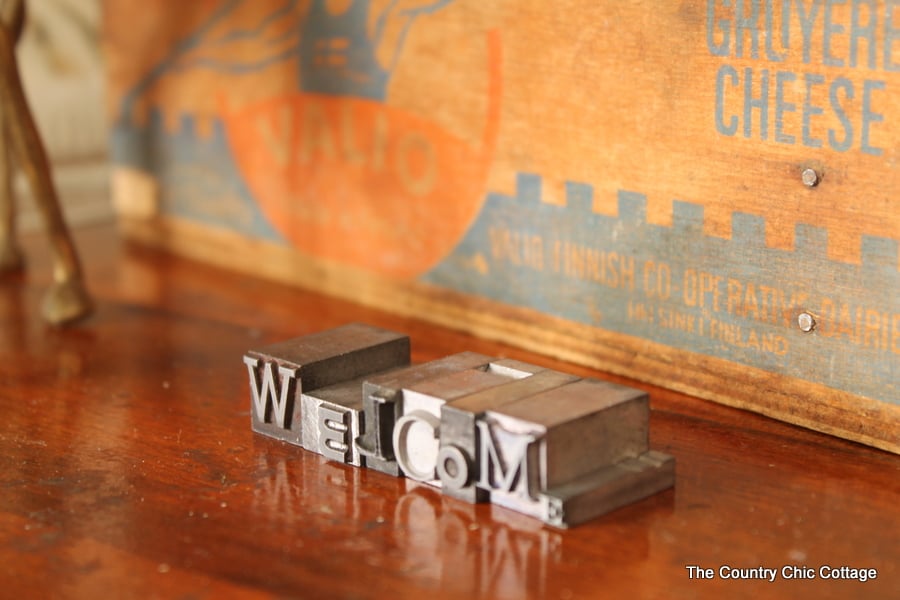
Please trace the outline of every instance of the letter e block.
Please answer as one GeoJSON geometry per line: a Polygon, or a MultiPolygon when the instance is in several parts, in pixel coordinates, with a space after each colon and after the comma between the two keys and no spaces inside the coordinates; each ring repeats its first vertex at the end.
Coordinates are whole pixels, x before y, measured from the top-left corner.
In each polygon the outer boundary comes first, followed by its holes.
{"type": "Polygon", "coordinates": [[[328,459],[356,466],[364,466],[365,462],[359,453],[354,440],[360,433],[363,415],[361,387],[364,381],[364,376],[349,381],[302,393],[302,440],[304,448],[320,454],[328,459]]]}

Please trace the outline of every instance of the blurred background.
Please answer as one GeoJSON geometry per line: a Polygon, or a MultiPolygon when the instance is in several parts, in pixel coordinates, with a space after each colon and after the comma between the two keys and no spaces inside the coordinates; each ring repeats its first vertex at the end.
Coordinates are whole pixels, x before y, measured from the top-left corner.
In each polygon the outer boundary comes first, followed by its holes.
{"type": "MultiPolygon", "coordinates": [[[[107,159],[108,131],[104,108],[104,70],[100,47],[101,0],[29,0],[25,30],[17,48],[23,85],[53,166],[53,174],[69,224],[73,226],[113,219],[108,190],[109,171],[107,159]]],[[[20,173],[15,180],[16,195],[20,202],[19,224],[22,231],[39,230],[42,225],[31,199],[31,191],[20,173]]]]}

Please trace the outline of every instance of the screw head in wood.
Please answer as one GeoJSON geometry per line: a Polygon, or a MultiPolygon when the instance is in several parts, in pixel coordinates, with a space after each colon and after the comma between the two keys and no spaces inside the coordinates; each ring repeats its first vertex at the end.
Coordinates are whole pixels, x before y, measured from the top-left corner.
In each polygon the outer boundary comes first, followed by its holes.
{"type": "Polygon", "coordinates": [[[802,181],[804,185],[811,188],[817,186],[819,182],[819,175],[813,168],[807,168],[802,171],[801,176],[802,181]]]}
{"type": "Polygon", "coordinates": [[[810,313],[806,312],[802,312],[798,315],[797,322],[799,327],[802,331],[807,333],[812,331],[815,328],[816,324],[815,318],[810,313]]]}

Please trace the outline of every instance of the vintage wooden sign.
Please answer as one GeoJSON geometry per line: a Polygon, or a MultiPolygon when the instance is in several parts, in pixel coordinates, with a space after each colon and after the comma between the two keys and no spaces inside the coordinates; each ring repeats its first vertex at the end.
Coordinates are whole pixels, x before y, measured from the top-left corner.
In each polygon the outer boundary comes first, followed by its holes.
{"type": "Polygon", "coordinates": [[[130,234],[218,264],[298,283],[692,393],[890,450],[900,452],[900,215],[895,197],[900,119],[900,8],[894,0],[702,0],[660,3],[562,1],[378,0],[236,1],[107,4],[116,199],[130,234]]]}

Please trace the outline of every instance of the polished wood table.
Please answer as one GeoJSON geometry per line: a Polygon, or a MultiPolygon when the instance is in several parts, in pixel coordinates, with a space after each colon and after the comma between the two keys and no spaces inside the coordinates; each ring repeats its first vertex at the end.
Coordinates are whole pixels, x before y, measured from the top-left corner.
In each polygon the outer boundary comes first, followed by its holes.
{"type": "Polygon", "coordinates": [[[357,305],[204,266],[122,242],[110,226],[77,231],[97,309],[94,316],[75,327],[58,331],[40,322],[39,303],[50,274],[42,238],[27,240],[30,271],[0,281],[0,596],[11,598],[226,598],[230,597],[363,598],[900,598],[900,457],[753,415],[357,305]],[[240,358],[250,348],[351,321],[364,321],[410,334],[416,363],[464,350],[515,358],[574,373],[633,384],[651,392],[651,445],[677,457],[676,487],[571,530],[559,531],[500,507],[468,505],[407,481],[342,465],[250,432],[248,376],[240,358]],[[778,570],[776,581],[722,577],[761,567],[778,570]],[[862,583],[858,573],[840,567],[877,570],[877,578],[862,583]],[[784,579],[782,568],[801,576],[813,571],[815,579],[784,579]],[[824,579],[820,567],[829,575],[856,575],[856,579],[824,579]],[[690,566],[714,570],[707,580],[690,566]]]}

